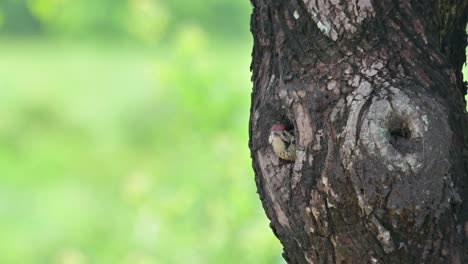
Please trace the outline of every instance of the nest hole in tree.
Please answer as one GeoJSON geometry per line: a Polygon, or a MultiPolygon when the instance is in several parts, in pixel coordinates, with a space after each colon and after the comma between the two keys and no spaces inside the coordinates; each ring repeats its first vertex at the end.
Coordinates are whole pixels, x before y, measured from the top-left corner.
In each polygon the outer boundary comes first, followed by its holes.
{"type": "Polygon", "coordinates": [[[412,132],[409,127],[406,121],[399,118],[394,118],[390,123],[388,128],[389,138],[389,142],[394,148],[403,153],[408,153],[414,151],[414,143],[416,143],[412,141],[412,132]]]}
{"type": "Polygon", "coordinates": [[[290,119],[285,112],[286,112],[286,109],[284,108],[277,109],[277,106],[272,104],[268,104],[264,109],[264,113],[267,118],[266,120],[269,120],[270,124],[269,127],[270,129],[273,125],[280,124],[281,124],[285,126],[286,130],[291,131],[295,128],[293,123],[290,119]]]}
{"type": "Polygon", "coordinates": [[[293,121],[287,116],[285,108],[280,108],[278,109],[277,105],[281,105],[279,101],[274,101],[274,103],[270,103],[266,104],[261,108],[260,113],[260,118],[259,118],[261,125],[262,130],[265,131],[267,135],[269,135],[272,127],[275,125],[280,124],[284,125],[287,131],[295,131],[295,127],[293,121]]]}

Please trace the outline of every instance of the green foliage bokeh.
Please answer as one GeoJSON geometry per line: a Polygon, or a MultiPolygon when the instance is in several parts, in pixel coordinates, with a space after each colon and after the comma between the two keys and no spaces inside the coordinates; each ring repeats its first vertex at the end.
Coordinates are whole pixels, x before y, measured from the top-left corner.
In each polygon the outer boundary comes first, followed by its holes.
{"type": "Polygon", "coordinates": [[[106,264],[215,263],[281,263],[281,246],[274,237],[256,194],[248,147],[248,117],[251,86],[249,69],[251,48],[249,25],[250,5],[248,1],[220,0],[194,1],[172,0],[1,0],[0,8],[0,175],[0,263],[106,264]]]}

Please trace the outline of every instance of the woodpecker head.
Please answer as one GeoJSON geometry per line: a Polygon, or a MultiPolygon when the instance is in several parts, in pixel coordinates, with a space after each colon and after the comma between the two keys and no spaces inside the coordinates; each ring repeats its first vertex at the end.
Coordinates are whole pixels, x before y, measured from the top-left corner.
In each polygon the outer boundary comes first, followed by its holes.
{"type": "Polygon", "coordinates": [[[271,130],[272,132],[277,131],[283,131],[287,128],[282,124],[276,124],[272,126],[271,130]]]}
{"type": "Polygon", "coordinates": [[[286,130],[286,126],[282,124],[276,124],[272,126],[269,138],[269,142],[272,146],[275,153],[279,158],[286,160],[295,160],[295,153],[296,149],[294,136],[286,130]]]}
{"type": "Polygon", "coordinates": [[[281,124],[276,124],[272,126],[271,131],[269,138],[269,141],[271,145],[275,136],[278,136],[283,133],[286,129],[285,125],[281,124]]]}

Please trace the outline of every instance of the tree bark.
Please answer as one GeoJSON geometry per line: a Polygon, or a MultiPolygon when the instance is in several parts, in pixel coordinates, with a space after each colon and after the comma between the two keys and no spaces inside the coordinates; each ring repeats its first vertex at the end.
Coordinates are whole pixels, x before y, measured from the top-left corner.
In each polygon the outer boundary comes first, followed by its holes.
{"type": "Polygon", "coordinates": [[[466,90],[461,71],[465,58],[468,0],[289,0],[251,0],[254,8],[251,21],[254,43],[252,67],[254,87],[252,95],[250,126],[250,146],[258,192],[272,229],[284,247],[284,258],[291,263],[468,263],[468,125],[464,97],[466,90]],[[294,128],[297,144],[296,160],[292,162],[277,159],[268,143],[270,128],[278,122],[294,128]]]}

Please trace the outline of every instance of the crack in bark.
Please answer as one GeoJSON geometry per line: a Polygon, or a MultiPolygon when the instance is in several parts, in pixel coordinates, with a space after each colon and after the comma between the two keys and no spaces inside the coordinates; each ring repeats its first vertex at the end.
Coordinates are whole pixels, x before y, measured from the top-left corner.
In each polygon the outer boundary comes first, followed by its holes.
{"type": "Polygon", "coordinates": [[[363,116],[366,116],[368,112],[373,99],[373,96],[369,96],[364,104],[360,110],[358,115],[356,131],[355,143],[356,145],[358,144],[360,132],[361,132],[362,124],[364,121],[363,116]]]}

